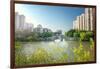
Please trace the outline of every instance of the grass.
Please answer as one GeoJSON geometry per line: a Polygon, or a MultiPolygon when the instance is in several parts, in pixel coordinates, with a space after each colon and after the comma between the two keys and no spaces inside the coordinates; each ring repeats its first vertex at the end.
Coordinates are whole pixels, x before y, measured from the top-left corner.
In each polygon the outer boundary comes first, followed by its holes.
{"type": "Polygon", "coordinates": [[[81,39],[80,40],[79,42],[80,44],[78,48],[74,47],[72,50],[74,54],[74,62],[81,62],[90,61],[94,59],[93,54],[91,54],[91,51],[94,52],[93,50],[94,48],[94,42],[92,38],[90,38],[90,44],[89,49],[92,51],[87,50],[83,47],[81,39]]]}
{"type": "MultiPolygon", "coordinates": [[[[62,63],[67,62],[68,55],[66,54],[62,54],[61,57],[60,57],[57,59],[55,59],[54,55],[53,57],[53,52],[48,53],[44,48],[37,48],[30,57],[29,55],[28,57],[21,53],[20,47],[18,45],[16,49],[20,48],[19,49],[18,53],[16,50],[16,54],[15,57],[16,55],[15,60],[17,66],[27,65],[36,64],[47,64],[58,63],[62,63]]],[[[62,52],[61,48],[60,50],[59,47],[54,47],[53,51],[61,52],[60,51],[62,52]]]]}
{"type": "Polygon", "coordinates": [[[91,56],[90,51],[89,51],[82,47],[84,46],[80,43],[80,46],[77,48],[73,48],[73,50],[72,50],[74,54],[74,62],[79,62],[90,61],[91,60],[91,56]]]}

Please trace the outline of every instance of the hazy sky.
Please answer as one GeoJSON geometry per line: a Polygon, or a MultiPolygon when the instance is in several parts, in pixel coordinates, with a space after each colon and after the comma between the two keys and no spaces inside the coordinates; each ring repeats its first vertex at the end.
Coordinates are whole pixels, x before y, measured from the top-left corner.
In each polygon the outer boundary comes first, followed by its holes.
{"type": "Polygon", "coordinates": [[[58,6],[54,6],[40,5],[36,5],[22,4],[15,4],[15,12],[19,12],[19,14],[21,14],[25,15],[26,21],[26,22],[34,24],[34,28],[35,27],[39,24],[43,25],[42,26],[42,27],[51,29],[52,31],[61,30],[64,32],[64,31],[68,31],[68,30],[72,29],[73,25],[73,20],[75,20],[76,16],[78,16],[82,13],[84,13],[84,8],[74,7],[70,7],[58,6]]]}

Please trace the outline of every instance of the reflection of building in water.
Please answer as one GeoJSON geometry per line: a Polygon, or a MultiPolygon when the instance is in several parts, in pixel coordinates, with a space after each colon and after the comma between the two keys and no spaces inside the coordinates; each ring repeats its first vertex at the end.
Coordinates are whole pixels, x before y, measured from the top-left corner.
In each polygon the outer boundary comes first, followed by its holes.
{"type": "Polygon", "coordinates": [[[73,29],[81,30],[92,31],[93,31],[94,27],[93,27],[95,23],[95,8],[85,8],[85,13],[83,13],[79,16],[77,16],[76,20],[73,21],[73,29]]]}

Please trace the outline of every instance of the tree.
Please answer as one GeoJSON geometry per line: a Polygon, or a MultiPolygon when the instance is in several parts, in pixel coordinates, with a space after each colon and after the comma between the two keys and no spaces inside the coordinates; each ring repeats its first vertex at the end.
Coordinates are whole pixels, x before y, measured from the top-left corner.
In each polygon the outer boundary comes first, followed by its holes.
{"type": "Polygon", "coordinates": [[[46,37],[50,37],[54,34],[51,32],[43,32],[41,36],[41,37],[45,38],[46,37]]]}
{"type": "Polygon", "coordinates": [[[77,31],[72,29],[67,32],[65,32],[65,36],[72,37],[74,36],[74,32],[75,32],[77,31]]]}

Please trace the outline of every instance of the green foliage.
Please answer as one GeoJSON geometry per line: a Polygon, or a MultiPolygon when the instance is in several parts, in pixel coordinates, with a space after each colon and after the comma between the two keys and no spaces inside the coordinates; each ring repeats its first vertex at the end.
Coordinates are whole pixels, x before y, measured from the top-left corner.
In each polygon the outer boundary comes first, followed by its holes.
{"type": "Polygon", "coordinates": [[[93,40],[93,32],[86,32],[86,34],[85,38],[88,40],[90,40],[91,37],[93,40]]]}
{"type": "Polygon", "coordinates": [[[73,33],[73,37],[80,37],[80,33],[78,31],[73,33]]]}
{"type": "Polygon", "coordinates": [[[90,48],[93,49],[94,49],[94,42],[92,38],[90,38],[90,48]]]}
{"type": "Polygon", "coordinates": [[[70,37],[77,38],[75,37],[81,38],[82,41],[89,41],[91,37],[92,39],[93,37],[93,32],[89,31],[84,31],[72,30],[67,31],[69,32],[65,32],[65,36],[70,37]]]}
{"type": "Polygon", "coordinates": [[[58,62],[65,63],[68,61],[68,54],[64,54],[66,53],[62,54],[62,55],[58,61],[58,62]]]}
{"type": "MultiPolygon", "coordinates": [[[[74,61],[75,62],[80,62],[91,61],[91,58],[93,58],[93,55],[91,55],[91,51],[85,49],[82,44],[82,39],[83,41],[85,37],[86,39],[86,33],[85,32],[81,32],[80,34],[80,38],[79,45],[78,47],[72,48],[72,51],[74,55],[74,57],[73,55],[74,59],[71,57],[67,55],[69,54],[65,53],[63,52],[65,52],[63,48],[59,47],[56,43],[55,45],[51,44],[51,48],[52,50],[53,51],[49,52],[43,48],[37,48],[33,53],[31,56],[27,56],[21,52],[21,43],[17,41],[15,41],[15,49],[16,47],[15,51],[16,49],[15,60],[15,64],[18,66],[26,65],[37,64],[44,64],[59,63],[67,63],[68,62],[68,58],[72,58],[74,61]],[[53,55],[54,55],[54,52],[58,53],[60,52],[63,54],[57,59],[55,59],[53,55]],[[16,51],[19,50],[18,52],[16,51]]],[[[90,47],[89,45],[90,49],[92,49],[94,48],[94,42],[92,38],[88,39],[90,40],[90,47]]],[[[29,40],[31,40],[33,36],[30,36],[26,38],[29,40]]],[[[91,36],[91,33],[88,33],[89,36],[91,36]]]]}
{"type": "Polygon", "coordinates": [[[18,50],[22,47],[21,46],[20,42],[16,41],[15,42],[15,49],[18,50]]]}
{"type": "Polygon", "coordinates": [[[16,66],[19,66],[27,64],[27,57],[23,54],[21,54],[21,43],[17,41],[15,41],[15,60],[16,64],[15,62],[16,66]],[[17,51],[18,51],[18,52],[17,53],[17,51]]]}
{"type": "MultiPolygon", "coordinates": [[[[53,56],[53,52],[48,52],[43,48],[37,48],[33,53],[31,56],[25,56],[25,54],[21,53],[21,49],[19,52],[16,52],[16,59],[15,57],[16,65],[19,66],[25,65],[30,64],[28,65],[33,64],[45,64],[58,63],[66,63],[67,61],[68,55],[64,53],[62,53],[62,55],[58,58],[57,59],[53,56]]],[[[57,52],[61,51],[61,52],[64,51],[57,47],[54,47],[53,51],[54,49],[55,53],[57,49],[57,52]],[[59,50],[60,51],[58,51],[58,50],[59,50]]]]}
{"type": "Polygon", "coordinates": [[[32,36],[28,36],[26,39],[26,40],[31,41],[32,41],[33,37],[32,36]]]}
{"type": "Polygon", "coordinates": [[[43,38],[47,37],[50,37],[54,34],[51,32],[45,32],[41,33],[41,36],[39,36],[43,38]]]}
{"type": "Polygon", "coordinates": [[[23,42],[28,41],[26,42],[31,41],[38,41],[39,40],[38,35],[37,33],[32,33],[28,35],[23,37],[17,37],[16,36],[15,41],[18,41],[21,42],[19,41],[23,42]]]}
{"type": "Polygon", "coordinates": [[[50,57],[49,52],[48,54],[46,50],[45,52],[45,50],[41,48],[40,50],[40,48],[36,50],[29,59],[29,61],[32,61],[30,63],[40,64],[44,63],[42,64],[47,63],[49,63],[51,59],[51,55],[50,57]]]}
{"type": "Polygon", "coordinates": [[[31,34],[26,37],[27,38],[26,41],[28,38],[28,41],[38,41],[38,34],[37,33],[33,33],[31,34]]]}
{"type": "Polygon", "coordinates": [[[81,32],[80,35],[80,40],[84,40],[85,36],[86,36],[85,32],[81,32]]]}
{"type": "Polygon", "coordinates": [[[76,33],[76,30],[70,30],[67,32],[65,32],[65,35],[71,37],[73,37],[75,31],[76,33]]]}
{"type": "Polygon", "coordinates": [[[74,56],[74,61],[77,62],[86,61],[90,61],[92,57],[91,56],[90,51],[85,50],[80,42],[80,46],[78,48],[74,48],[73,50],[74,56]]]}
{"type": "Polygon", "coordinates": [[[41,37],[43,39],[48,37],[52,37],[53,33],[52,32],[48,32],[38,33],[34,33],[33,31],[33,33],[26,35],[28,36],[19,37],[15,37],[15,41],[19,41],[23,42],[28,41],[26,42],[31,41],[41,41],[41,37]]]}
{"type": "Polygon", "coordinates": [[[16,64],[15,62],[16,66],[20,66],[28,64],[27,61],[27,57],[25,55],[18,53],[17,52],[15,56],[15,60],[16,64]]]}
{"type": "MultiPolygon", "coordinates": [[[[74,54],[74,61],[76,62],[80,62],[83,61],[81,62],[86,61],[90,61],[92,59],[90,58],[94,58],[93,57],[91,53],[91,51],[85,49],[82,44],[82,40],[84,39],[85,35],[84,33],[81,33],[80,37],[81,36],[79,43],[80,43],[80,44],[78,48],[73,48],[72,50],[74,54]]],[[[90,40],[90,48],[93,48],[94,44],[92,37],[90,40]]]]}

